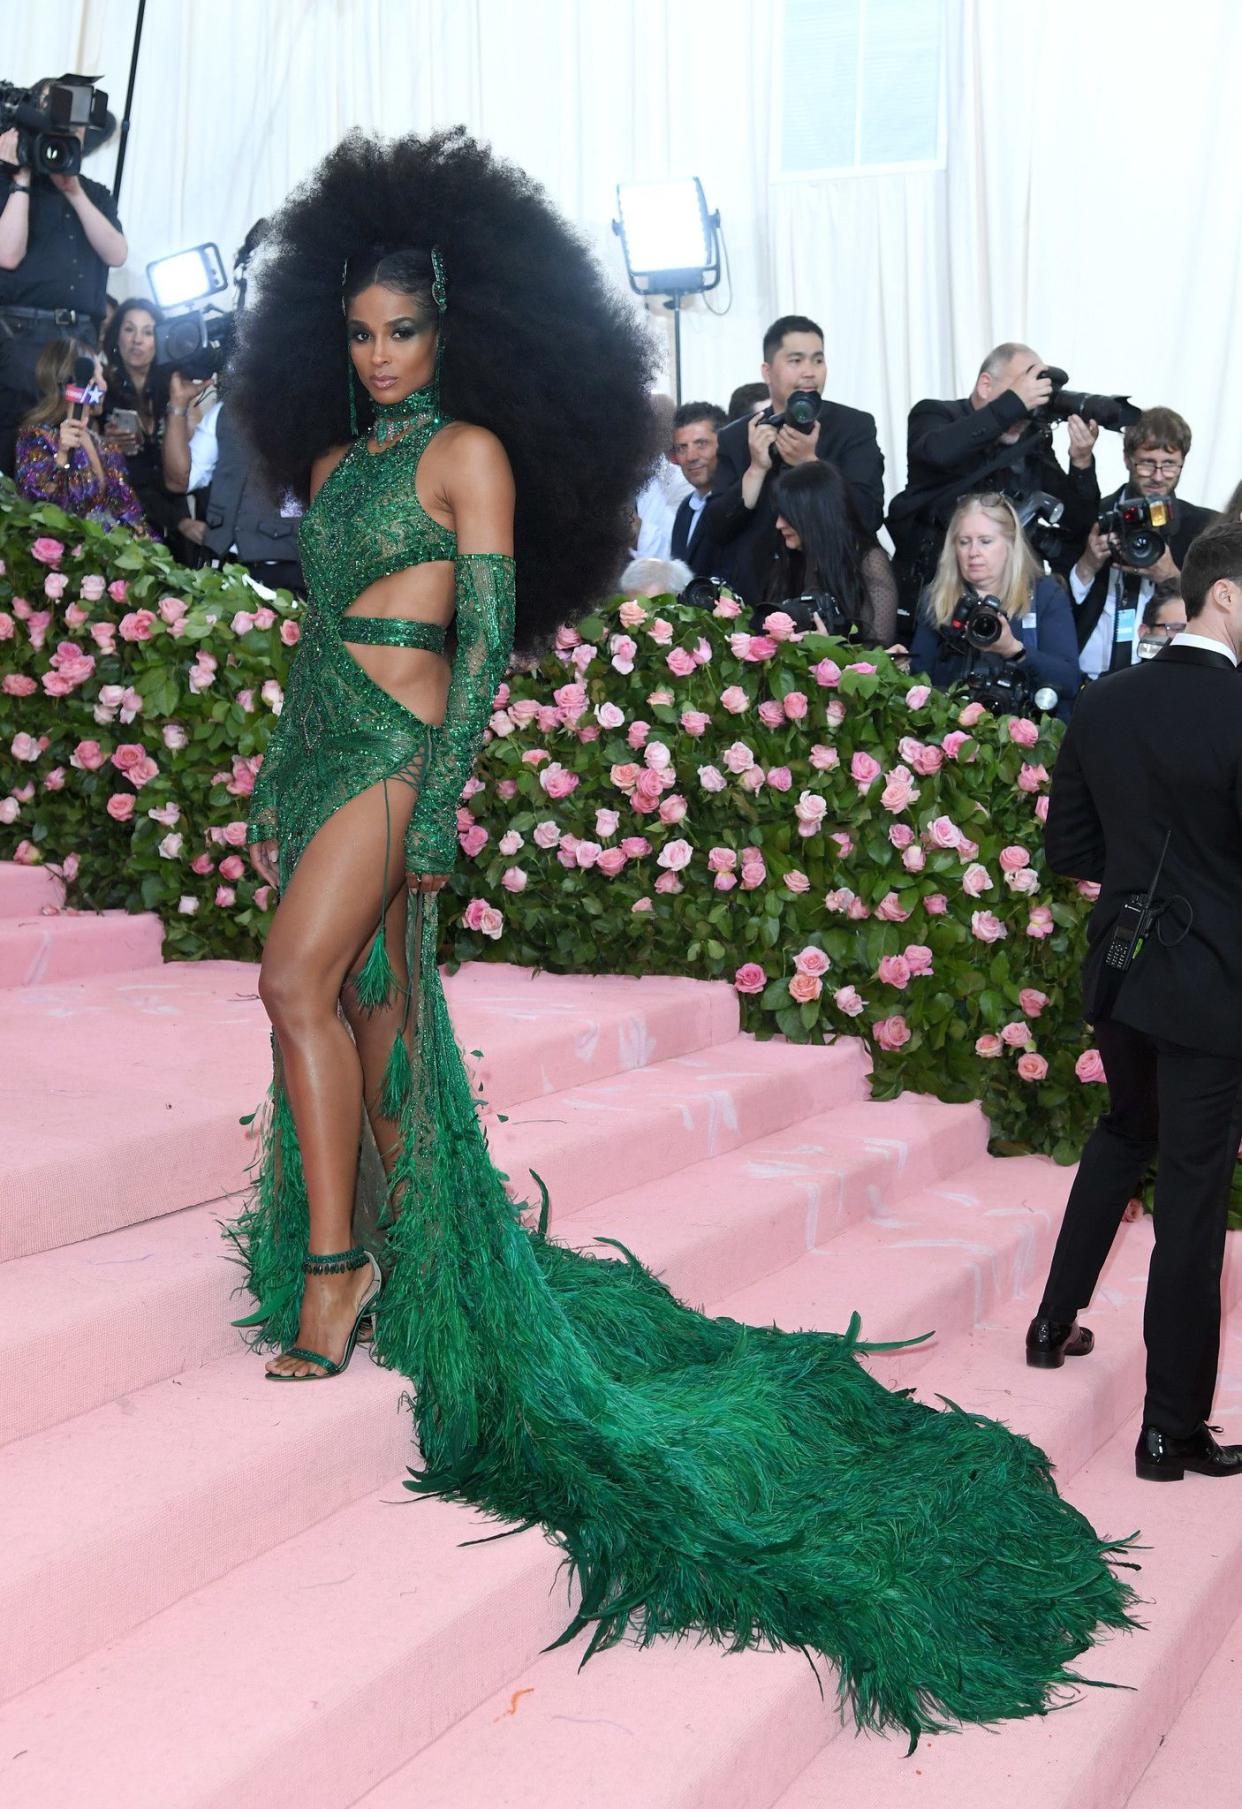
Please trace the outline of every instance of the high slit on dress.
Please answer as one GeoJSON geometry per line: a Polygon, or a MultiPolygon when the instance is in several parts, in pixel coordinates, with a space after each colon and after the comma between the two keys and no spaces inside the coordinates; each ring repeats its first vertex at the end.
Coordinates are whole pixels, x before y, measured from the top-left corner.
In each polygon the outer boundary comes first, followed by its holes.
{"type": "MultiPolygon", "coordinates": [[[[493,1162],[439,981],[436,897],[418,894],[407,921],[408,991],[383,1080],[381,1110],[400,1127],[394,1162],[385,1179],[364,1112],[355,1234],[378,1253],[386,1279],[375,1317],[374,1358],[405,1375],[423,1464],[406,1486],[471,1503],[514,1529],[538,1525],[562,1548],[578,1589],[567,1638],[588,1629],[587,1656],[632,1632],[639,1641],[692,1633],[733,1648],[793,1646],[836,1666],[838,1694],[860,1725],[908,1731],[1044,1712],[1076,1678],[1072,1666],[1100,1627],[1127,1626],[1131,1593],[1114,1572],[1122,1554],[1057,1494],[1044,1453],[993,1420],[884,1389],[862,1366],[858,1316],[842,1334],[794,1333],[705,1317],[683,1305],[627,1251],[584,1256],[546,1236],[546,1204],[530,1226],[493,1162]]],[[[405,848],[410,872],[447,873],[456,855],[456,811],[513,645],[513,561],[497,555],[456,556],[451,536],[417,505],[414,472],[440,417],[378,455],[359,440],[313,500],[301,528],[311,596],[285,702],[251,801],[250,840],[275,839],[283,888],[318,826],[355,794],[384,779],[417,787],[405,848]],[[343,644],[360,621],[341,614],[378,577],[422,560],[455,558],[456,644],[444,725],[429,727],[369,678],[343,644]]],[[[257,1306],[241,1323],[256,1345],[296,1343],[309,1219],[296,1133],[276,1059],[248,1206],[228,1229],[257,1306]]],[[[380,908],[377,936],[354,985],[364,1008],[394,1001],[380,908]]]]}

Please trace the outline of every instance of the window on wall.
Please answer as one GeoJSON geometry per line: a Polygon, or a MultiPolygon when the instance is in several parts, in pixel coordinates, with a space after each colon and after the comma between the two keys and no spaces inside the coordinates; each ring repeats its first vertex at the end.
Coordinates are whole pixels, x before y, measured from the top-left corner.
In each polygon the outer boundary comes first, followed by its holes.
{"type": "Polygon", "coordinates": [[[782,92],[777,98],[781,171],[786,176],[942,164],[945,0],[783,0],[782,92]]]}

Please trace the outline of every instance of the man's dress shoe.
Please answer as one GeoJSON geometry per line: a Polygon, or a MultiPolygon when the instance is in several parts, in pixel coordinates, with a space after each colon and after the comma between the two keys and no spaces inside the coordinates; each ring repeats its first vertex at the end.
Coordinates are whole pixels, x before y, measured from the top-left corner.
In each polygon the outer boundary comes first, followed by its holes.
{"type": "Polygon", "coordinates": [[[1085,1356],[1092,1351],[1094,1344],[1093,1334],[1089,1329],[1080,1327],[1076,1319],[1067,1323],[1054,1320],[1047,1316],[1037,1316],[1030,1324],[1026,1338],[1026,1361],[1029,1366],[1048,1369],[1061,1367],[1066,1357],[1085,1356]]]}
{"type": "Polygon", "coordinates": [[[1176,1438],[1149,1424],[1144,1424],[1136,1448],[1136,1474],[1140,1479],[1158,1481],[1181,1480],[1187,1470],[1210,1477],[1242,1475],[1242,1445],[1219,1445],[1212,1435],[1212,1429],[1203,1423],[1192,1435],[1176,1438]]]}

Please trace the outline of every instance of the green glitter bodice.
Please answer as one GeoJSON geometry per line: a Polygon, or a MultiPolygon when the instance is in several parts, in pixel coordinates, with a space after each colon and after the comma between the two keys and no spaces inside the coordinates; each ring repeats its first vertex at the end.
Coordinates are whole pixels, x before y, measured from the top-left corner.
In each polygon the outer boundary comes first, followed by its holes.
{"type": "MultiPolygon", "coordinates": [[[[276,840],[283,887],[315,832],[336,809],[370,785],[393,778],[413,786],[418,795],[405,839],[407,867],[410,872],[447,873],[457,858],[456,806],[474,763],[513,646],[514,564],[510,556],[492,553],[458,554],[454,532],[431,519],[416,497],[416,468],[433,435],[446,423],[431,400],[409,429],[375,453],[359,438],[321,487],[303,517],[299,543],[310,593],[280,721],[269,741],[251,803],[249,841],[276,840]],[[425,723],[370,677],[348,650],[348,643],[444,650],[447,632],[437,624],[390,617],[343,614],[377,580],[415,565],[451,560],[455,577],[452,673],[445,715],[439,727],[425,723]]],[[[397,406],[409,420],[414,397],[397,406]]]]}

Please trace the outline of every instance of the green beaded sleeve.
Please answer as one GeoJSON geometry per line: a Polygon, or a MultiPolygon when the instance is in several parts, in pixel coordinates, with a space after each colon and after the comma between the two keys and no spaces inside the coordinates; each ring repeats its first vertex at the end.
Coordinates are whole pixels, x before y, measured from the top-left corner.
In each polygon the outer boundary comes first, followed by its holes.
{"type": "Polygon", "coordinates": [[[446,874],[455,864],[458,849],[456,814],[461,792],[471,774],[498,689],[511,657],[514,630],[515,564],[508,555],[478,553],[455,556],[456,649],[444,721],[435,734],[433,748],[406,835],[406,867],[412,873],[446,874]]]}

